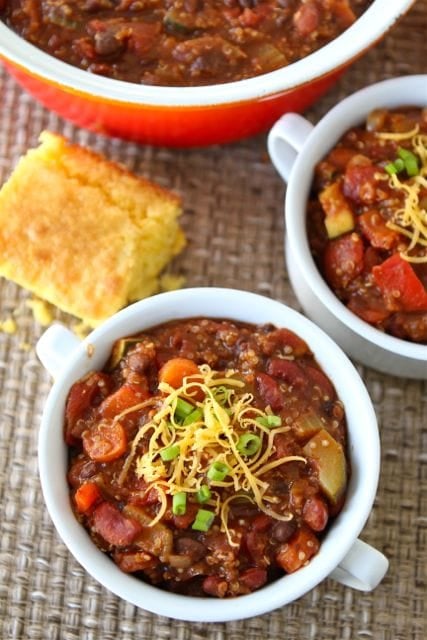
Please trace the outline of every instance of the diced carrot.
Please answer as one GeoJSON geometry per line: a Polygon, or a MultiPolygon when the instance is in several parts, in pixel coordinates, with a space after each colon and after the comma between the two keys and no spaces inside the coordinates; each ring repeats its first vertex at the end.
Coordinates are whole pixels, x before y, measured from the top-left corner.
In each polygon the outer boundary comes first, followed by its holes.
{"type": "Polygon", "coordinates": [[[320,546],[320,542],[312,531],[307,526],[299,529],[289,541],[283,545],[276,558],[278,563],[287,573],[291,573],[299,569],[316,554],[320,546]]]}
{"type": "Polygon", "coordinates": [[[116,391],[107,397],[102,403],[99,408],[101,415],[105,418],[112,418],[118,415],[124,411],[144,401],[149,397],[148,386],[140,384],[125,384],[116,391]]]}
{"type": "Polygon", "coordinates": [[[74,496],[75,502],[77,509],[80,513],[86,513],[98,502],[101,497],[101,493],[99,488],[97,484],[93,482],[85,482],[84,484],[80,485],[76,491],[74,496]]]}
{"type": "Polygon", "coordinates": [[[97,462],[109,462],[117,459],[125,453],[127,446],[127,440],[126,433],[119,421],[114,422],[102,422],[88,430],[84,432],[82,437],[84,450],[91,459],[97,462]]]}
{"type": "Polygon", "coordinates": [[[166,383],[175,389],[179,388],[183,383],[185,377],[196,375],[199,371],[197,364],[190,359],[177,357],[179,358],[172,358],[165,363],[160,370],[159,375],[159,381],[166,383]]]}

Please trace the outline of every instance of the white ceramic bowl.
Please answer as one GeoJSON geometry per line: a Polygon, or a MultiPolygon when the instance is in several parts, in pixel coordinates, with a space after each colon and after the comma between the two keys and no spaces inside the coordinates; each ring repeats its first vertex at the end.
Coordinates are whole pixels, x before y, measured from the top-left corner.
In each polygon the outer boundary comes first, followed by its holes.
{"type": "Polygon", "coordinates": [[[337,80],[341,71],[380,39],[413,4],[415,0],[375,0],[369,8],[350,28],[329,44],[304,59],[278,70],[254,78],[226,84],[197,87],[165,87],[142,85],[118,81],[75,68],[43,52],[21,38],[0,22],[0,56],[14,75],[27,89],[47,106],[80,125],[102,132],[147,143],[174,146],[188,146],[227,142],[265,130],[285,111],[302,111],[337,80]]]}
{"type": "Polygon", "coordinates": [[[392,79],[375,84],[359,91],[345,99],[330,111],[314,128],[307,120],[296,114],[285,114],[273,127],[269,134],[268,141],[269,154],[277,170],[288,184],[285,205],[286,233],[286,260],[289,277],[295,293],[306,314],[327,332],[355,360],[386,373],[413,378],[427,379],[427,346],[406,341],[384,333],[365,322],[350,311],[332,292],[317,269],[309,248],[306,230],[306,205],[310,190],[315,166],[327,153],[349,128],[363,122],[370,111],[376,108],[395,108],[406,105],[427,107],[427,75],[415,75],[392,79]]]}
{"type": "Polygon", "coordinates": [[[329,575],[350,586],[367,590],[374,588],[384,575],[388,564],[384,556],[357,538],[371,511],[376,491],[379,472],[379,439],[375,414],[367,392],[356,370],[340,349],[318,327],[295,311],[278,302],[247,292],[226,289],[200,288],[161,294],[137,303],[118,313],[88,336],[82,343],[61,325],[53,325],[38,342],[37,351],[41,360],[56,379],[45,406],[39,436],[39,464],[41,481],[46,505],[59,534],[73,555],[90,574],[111,591],[135,605],[164,616],[193,621],[226,621],[258,615],[286,604],[301,596],[329,575]],[[149,585],[128,574],[122,573],[109,557],[99,551],[72,512],[66,479],[67,451],[63,439],[64,406],[70,386],[89,371],[103,367],[115,340],[172,319],[197,316],[228,318],[255,323],[270,323],[293,330],[310,345],[318,362],[333,382],[346,410],[352,471],[344,508],[334,522],[322,543],[320,551],[307,566],[251,594],[232,599],[196,598],[172,594],[149,585]]]}

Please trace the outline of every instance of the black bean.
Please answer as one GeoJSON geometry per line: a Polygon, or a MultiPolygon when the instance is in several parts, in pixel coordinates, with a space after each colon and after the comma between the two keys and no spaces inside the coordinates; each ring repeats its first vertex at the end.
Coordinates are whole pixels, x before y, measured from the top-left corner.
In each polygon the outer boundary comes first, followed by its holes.
{"type": "Polygon", "coordinates": [[[272,537],[276,540],[283,543],[288,541],[295,531],[297,525],[294,519],[289,521],[280,521],[276,523],[273,527],[272,532],[272,537]]]}

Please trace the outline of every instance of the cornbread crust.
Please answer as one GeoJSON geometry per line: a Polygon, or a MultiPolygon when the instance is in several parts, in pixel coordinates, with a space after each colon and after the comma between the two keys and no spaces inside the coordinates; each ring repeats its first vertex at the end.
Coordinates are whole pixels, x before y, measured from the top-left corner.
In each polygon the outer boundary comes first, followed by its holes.
{"type": "Polygon", "coordinates": [[[0,191],[0,274],[15,282],[63,310],[80,318],[90,326],[95,326],[128,303],[157,292],[159,274],[173,256],[183,248],[186,241],[177,221],[181,213],[180,199],[175,195],[111,162],[91,151],[70,143],[64,137],[48,132],[42,132],[39,147],[29,151],[20,160],[11,176],[0,191]]]}

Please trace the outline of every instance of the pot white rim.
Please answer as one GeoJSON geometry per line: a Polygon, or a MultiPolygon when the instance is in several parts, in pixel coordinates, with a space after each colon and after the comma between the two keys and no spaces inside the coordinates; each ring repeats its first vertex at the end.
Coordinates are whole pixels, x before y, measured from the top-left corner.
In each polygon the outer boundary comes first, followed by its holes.
{"type": "Polygon", "coordinates": [[[347,128],[363,121],[363,119],[375,105],[397,107],[403,103],[407,104],[408,100],[400,97],[413,95],[413,86],[422,87],[426,97],[409,100],[410,104],[421,106],[427,105],[427,73],[394,78],[376,83],[351,94],[331,109],[317,124],[311,131],[292,168],[285,199],[286,233],[293,258],[304,278],[313,292],[336,318],[340,319],[346,327],[363,338],[391,353],[417,360],[427,362],[427,345],[407,341],[385,333],[367,323],[350,311],[333,293],[318,270],[311,253],[305,228],[305,207],[296,207],[294,203],[301,200],[301,193],[307,193],[307,182],[311,180],[313,165],[325,155],[317,152],[321,148],[325,149],[324,140],[326,131],[331,132],[329,149],[339,139],[346,129],[342,130],[341,122],[346,119],[349,106],[358,108],[360,115],[358,119],[353,119],[347,128]],[[290,213],[304,209],[303,222],[301,216],[290,213]]]}
{"type": "Polygon", "coordinates": [[[392,3],[387,0],[376,0],[353,25],[332,42],[305,58],[281,69],[250,79],[224,84],[199,87],[164,87],[140,85],[115,80],[89,73],[58,60],[25,41],[7,27],[4,23],[0,22],[0,56],[37,76],[45,79],[65,89],[112,101],[135,105],[151,105],[167,107],[216,106],[253,100],[261,100],[301,86],[344,67],[380,39],[411,6],[415,0],[396,0],[392,3]]]}

